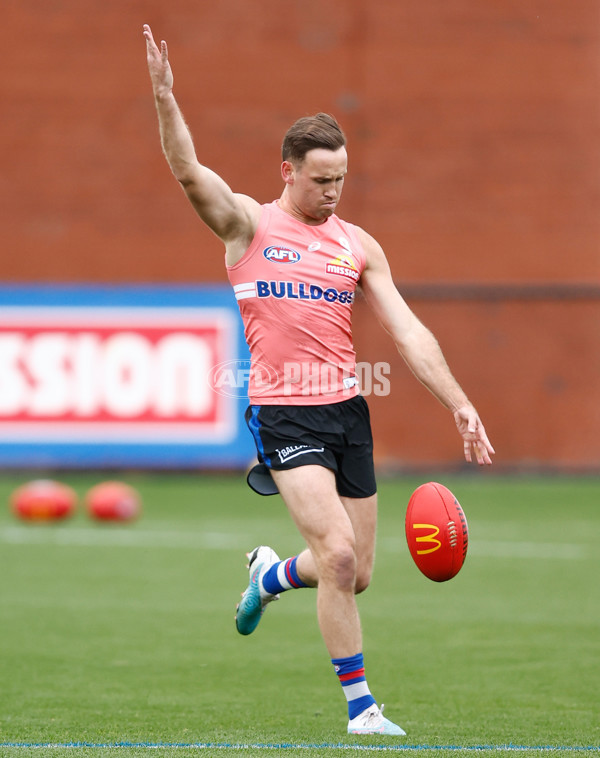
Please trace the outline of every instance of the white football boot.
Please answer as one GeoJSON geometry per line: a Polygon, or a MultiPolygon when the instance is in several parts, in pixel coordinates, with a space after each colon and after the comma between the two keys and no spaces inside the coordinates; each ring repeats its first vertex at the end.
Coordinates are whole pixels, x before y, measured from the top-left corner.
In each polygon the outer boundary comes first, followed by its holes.
{"type": "Polygon", "coordinates": [[[399,726],[390,721],[383,716],[384,704],[380,708],[375,704],[373,704],[348,723],[348,733],[353,734],[377,734],[397,736],[402,736],[407,733],[399,726]]]}

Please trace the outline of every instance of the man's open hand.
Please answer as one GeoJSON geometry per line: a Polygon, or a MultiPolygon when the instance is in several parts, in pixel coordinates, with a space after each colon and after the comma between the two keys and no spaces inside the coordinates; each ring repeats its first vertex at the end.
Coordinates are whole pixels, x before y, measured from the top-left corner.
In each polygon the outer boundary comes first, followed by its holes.
{"type": "Polygon", "coordinates": [[[143,29],[143,34],[146,41],[147,53],[147,62],[155,97],[161,98],[171,93],[173,86],[173,75],[169,62],[167,45],[165,41],[161,41],[160,50],[155,43],[151,29],[148,24],[144,24],[143,29]]]}
{"type": "Polygon", "coordinates": [[[492,462],[490,455],[496,452],[489,441],[482,423],[474,407],[470,405],[465,405],[454,412],[454,418],[459,432],[463,438],[465,459],[470,463],[473,459],[473,453],[478,464],[483,465],[485,464],[490,465],[492,462]]]}

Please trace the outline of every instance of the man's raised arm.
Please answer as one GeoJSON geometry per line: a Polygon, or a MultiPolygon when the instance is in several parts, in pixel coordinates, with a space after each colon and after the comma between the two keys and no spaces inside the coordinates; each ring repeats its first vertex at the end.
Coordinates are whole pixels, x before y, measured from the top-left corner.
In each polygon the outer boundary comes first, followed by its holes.
{"type": "Polygon", "coordinates": [[[260,208],[257,202],[246,196],[235,194],[223,179],[198,161],[191,135],[173,93],[173,76],[168,57],[167,42],[162,41],[159,49],[154,40],[150,26],[146,24],[143,28],[147,51],[147,60],[158,116],[161,142],[163,150],[170,167],[198,214],[214,233],[226,243],[240,243],[243,248],[252,239],[258,220],[260,208]]]}

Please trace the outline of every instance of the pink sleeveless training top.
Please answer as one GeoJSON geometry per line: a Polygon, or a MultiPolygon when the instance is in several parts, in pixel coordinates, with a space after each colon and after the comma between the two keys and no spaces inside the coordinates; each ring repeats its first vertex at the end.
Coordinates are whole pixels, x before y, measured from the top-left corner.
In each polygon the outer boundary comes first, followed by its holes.
{"type": "Polygon", "coordinates": [[[226,269],[238,303],[252,360],[249,382],[249,396],[251,404],[317,405],[342,401],[359,394],[355,371],[355,353],[352,342],[351,316],[356,286],[365,265],[365,254],[354,227],[333,215],[320,225],[313,226],[302,223],[280,209],[276,201],[264,206],[254,239],[240,261],[226,269]]]}

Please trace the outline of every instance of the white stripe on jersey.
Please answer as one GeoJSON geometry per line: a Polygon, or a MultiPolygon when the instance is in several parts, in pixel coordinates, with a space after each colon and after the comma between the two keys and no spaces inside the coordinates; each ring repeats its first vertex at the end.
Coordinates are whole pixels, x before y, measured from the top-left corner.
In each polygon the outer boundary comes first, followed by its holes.
{"type": "Polygon", "coordinates": [[[256,287],[256,282],[248,282],[235,285],[233,287],[235,294],[237,300],[244,299],[257,296],[256,287]]]}

